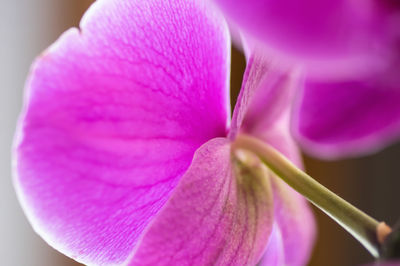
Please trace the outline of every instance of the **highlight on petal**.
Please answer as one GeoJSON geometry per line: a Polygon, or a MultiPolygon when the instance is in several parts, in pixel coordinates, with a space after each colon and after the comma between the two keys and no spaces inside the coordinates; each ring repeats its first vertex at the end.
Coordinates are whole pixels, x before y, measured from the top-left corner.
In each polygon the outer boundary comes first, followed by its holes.
{"type": "Polygon", "coordinates": [[[258,263],[259,266],[284,265],[285,261],[285,260],[282,235],[281,235],[280,231],[277,226],[276,223],[274,223],[270,238],[265,252],[259,264],[258,263]]]}
{"type": "Polygon", "coordinates": [[[115,1],[99,0],[88,10],[81,23],[81,30],[70,29],[34,63],[26,88],[25,108],[17,132],[15,147],[15,186],[24,209],[35,230],[51,245],[65,254],[85,264],[109,265],[123,262],[133,250],[144,229],[162,207],[192,160],[195,150],[211,138],[225,136],[229,119],[229,97],[228,86],[230,42],[226,25],[222,18],[200,1],[184,0],[115,1]]]}
{"type": "Polygon", "coordinates": [[[398,67],[391,70],[391,74],[387,72],[379,75],[339,81],[325,81],[307,80],[301,98],[294,113],[293,132],[303,148],[310,154],[328,159],[334,159],[346,156],[353,156],[373,152],[398,139],[400,135],[400,80],[396,71],[398,67]]]}
{"type": "Polygon", "coordinates": [[[303,63],[317,72],[326,71],[343,71],[338,67],[348,69],[373,67],[383,54],[387,42],[391,42],[388,31],[389,17],[381,10],[379,1],[372,0],[358,1],[341,0],[333,1],[307,0],[283,0],[279,1],[271,0],[251,0],[247,1],[239,0],[213,0],[227,15],[231,23],[236,24],[248,36],[264,46],[267,51],[279,54],[289,60],[303,63]]]}
{"type": "Polygon", "coordinates": [[[273,211],[272,193],[270,188],[269,171],[259,161],[251,167],[247,167],[232,159],[229,139],[217,138],[208,142],[198,149],[191,165],[172,194],[170,199],[151,224],[141,240],[140,244],[130,260],[128,265],[256,265],[264,251],[271,233],[273,219],[272,215],[273,211]]]}

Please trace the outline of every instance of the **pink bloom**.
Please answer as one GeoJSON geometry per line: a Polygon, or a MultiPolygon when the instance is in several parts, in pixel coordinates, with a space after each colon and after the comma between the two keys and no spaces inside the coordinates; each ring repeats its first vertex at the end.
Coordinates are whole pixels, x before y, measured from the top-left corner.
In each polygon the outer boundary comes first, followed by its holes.
{"type": "Polygon", "coordinates": [[[263,174],[247,176],[233,161],[230,145],[240,131],[265,140],[300,166],[299,154],[289,132],[289,113],[293,93],[301,81],[293,71],[285,70],[255,54],[249,62],[242,91],[231,123],[229,111],[229,95],[230,39],[224,20],[201,1],[185,0],[150,0],[146,1],[98,0],[82,19],[80,29],[70,29],[34,63],[26,87],[25,107],[16,137],[15,153],[16,171],[15,185],[22,205],[35,230],[53,247],[82,263],[101,265],[117,264],[144,265],[254,265],[261,260],[266,265],[284,263],[292,265],[304,264],[309,256],[314,233],[314,221],[305,200],[260,165],[254,167],[263,174]]]}
{"type": "Polygon", "coordinates": [[[264,47],[267,53],[279,54],[282,60],[303,65],[307,74],[306,81],[293,114],[292,129],[296,138],[305,150],[316,156],[332,159],[345,156],[353,156],[375,151],[398,139],[400,132],[400,6],[397,1],[384,0],[380,1],[373,0],[357,1],[284,0],[280,1],[262,0],[237,1],[223,0],[213,0],[220,6],[232,23],[238,26],[249,39],[264,47]]]}
{"type": "Polygon", "coordinates": [[[327,80],[325,81],[308,79],[305,83],[301,100],[293,113],[293,132],[304,149],[317,156],[327,158],[337,158],[345,156],[354,156],[376,151],[397,140],[400,135],[400,75],[395,76],[390,80],[386,72],[379,75],[375,75],[336,81],[327,80]]]}
{"type": "Polygon", "coordinates": [[[348,65],[362,65],[366,60],[380,55],[380,50],[393,40],[393,36],[396,32],[396,22],[394,16],[398,14],[396,4],[389,0],[378,1],[374,0],[356,1],[342,0],[332,1],[306,0],[283,0],[279,1],[269,0],[251,0],[247,1],[239,0],[212,0],[220,6],[232,23],[239,27],[244,32],[262,43],[268,48],[289,57],[311,65],[315,63],[320,68],[322,64],[333,64],[347,62],[341,67],[348,67],[348,65]],[[371,50],[377,52],[377,54],[371,54],[371,50]]]}

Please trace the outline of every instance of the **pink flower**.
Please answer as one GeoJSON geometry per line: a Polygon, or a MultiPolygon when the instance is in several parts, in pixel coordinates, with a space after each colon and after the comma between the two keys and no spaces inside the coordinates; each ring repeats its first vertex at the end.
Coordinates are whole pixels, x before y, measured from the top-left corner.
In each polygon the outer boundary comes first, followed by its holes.
{"type": "Polygon", "coordinates": [[[140,265],[254,265],[261,260],[266,265],[288,264],[297,265],[306,263],[313,242],[314,222],[306,201],[261,165],[255,164],[251,174],[237,163],[231,153],[231,144],[238,133],[243,132],[266,141],[300,166],[299,154],[289,132],[289,115],[293,91],[302,83],[294,71],[282,68],[258,55],[253,55],[248,66],[242,91],[231,122],[229,108],[230,39],[224,20],[201,1],[185,0],[150,0],[146,1],[98,0],[82,19],[80,29],[70,29],[34,63],[26,87],[25,107],[17,132],[15,148],[15,185],[22,205],[35,230],[53,247],[82,263],[101,265],[119,264],[140,265]]]}
{"type": "Polygon", "coordinates": [[[341,0],[332,2],[313,0],[284,0],[280,1],[266,0],[251,0],[247,1],[237,0],[233,1],[227,0],[212,0],[220,6],[232,23],[237,26],[248,35],[263,43],[267,48],[308,64],[316,64],[320,68],[322,64],[333,64],[346,62],[347,65],[340,64],[344,67],[361,65],[379,54],[371,54],[371,50],[380,53],[382,48],[393,41],[392,37],[396,32],[396,22],[394,15],[398,14],[398,5],[389,0],[378,1],[374,0],[357,1],[341,0]]]}
{"type": "Polygon", "coordinates": [[[400,12],[400,6],[397,1],[384,0],[380,1],[373,0],[357,1],[284,0],[280,1],[262,0],[237,1],[225,0],[214,0],[245,36],[263,47],[267,53],[279,54],[281,60],[286,60],[291,64],[296,63],[302,65],[307,73],[305,84],[293,114],[292,129],[296,138],[303,148],[313,155],[330,159],[373,152],[398,139],[400,132],[400,12]]]}

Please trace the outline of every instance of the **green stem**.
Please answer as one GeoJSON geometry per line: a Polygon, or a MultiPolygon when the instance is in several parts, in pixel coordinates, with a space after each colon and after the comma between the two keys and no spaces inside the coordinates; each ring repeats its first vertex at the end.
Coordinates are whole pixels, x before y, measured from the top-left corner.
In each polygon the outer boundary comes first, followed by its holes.
{"type": "Polygon", "coordinates": [[[352,235],[375,257],[379,257],[380,246],[377,234],[377,228],[380,223],[341,198],[331,191],[323,186],[293,164],[280,153],[270,146],[252,137],[244,135],[239,135],[233,144],[233,150],[245,150],[251,152],[257,156],[265,165],[290,186],[331,217],[352,235]]]}

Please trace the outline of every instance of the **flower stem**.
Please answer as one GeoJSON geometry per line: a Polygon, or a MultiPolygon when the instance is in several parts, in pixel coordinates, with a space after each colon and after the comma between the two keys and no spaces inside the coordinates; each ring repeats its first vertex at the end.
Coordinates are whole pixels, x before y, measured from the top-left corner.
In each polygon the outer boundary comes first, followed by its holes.
{"type": "Polygon", "coordinates": [[[378,258],[380,253],[380,247],[387,233],[390,233],[390,228],[383,223],[377,221],[341,198],[331,191],[323,186],[311,177],[297,167],[276,150],[267,144],[255,138],[242,134],[237,137],[232,146],[233,150],[246,150],[256,155],[265,165],[290,186],[327,214],[339,224],[361,243],[374,257],[378,258]],[[382,231],[382,226],[386,229],[382,231]],[[381,232],[385,232],[383,236],[381,232]]]}

